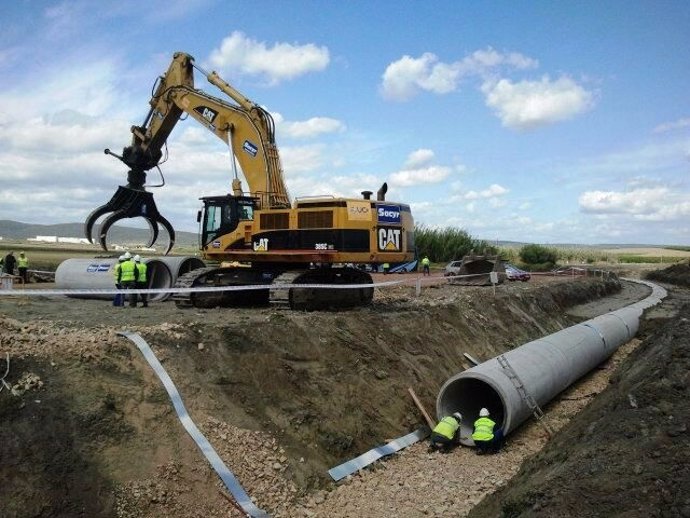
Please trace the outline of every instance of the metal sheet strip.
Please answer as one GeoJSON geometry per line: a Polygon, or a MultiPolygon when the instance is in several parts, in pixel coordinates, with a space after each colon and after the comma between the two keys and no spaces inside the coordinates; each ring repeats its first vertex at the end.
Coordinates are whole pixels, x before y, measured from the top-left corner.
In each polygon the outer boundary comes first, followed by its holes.
{"type": "Polygon", "coordinates": [[[345,477],[354,473],[381,458],[385,456],[390,455],[400,450],[428,437],[430,433],[430,429],[425,426],[404,436],[398,438],[390,442],[383,446],[377,447],[349,461],[330,469],[328,473],[336,482],[345,477]]]}
{"type": "Polygon", "coordinates": [[[161,381],[169,395],[179,419],[182,424],[224,483],[238,504],[249,516],[257,518],[269,518],[268,514],[253,503],[238,481],[205,437],[191,419],[173,382],[145,340],[137,333],[121,330],[118,334],[134,342],[142,353],[149,364],[161,381]]]}

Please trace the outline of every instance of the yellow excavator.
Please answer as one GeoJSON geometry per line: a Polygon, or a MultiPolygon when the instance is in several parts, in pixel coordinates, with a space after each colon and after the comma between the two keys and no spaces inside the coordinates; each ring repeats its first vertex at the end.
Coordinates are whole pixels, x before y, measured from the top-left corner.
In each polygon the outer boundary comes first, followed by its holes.
{"type": "Polygon", "coordinates": [[[352,307],[369,303],[373,296],[372,277],[353,265],[407,262],[414,259],[414,222],[408,205],[385,200],[387,185],[383,184],[374,200],[372,191],[362,191],[362,199],[338,198],[331,196],[312,196],[291,200],[285,184],[275,137],[274,120],[267,111],[247,98],[213,72],[208,73],[196,65],[192,56],[177,52],[164,76],[158,78],[149,102],[150,108],[142,126],[132,126],[132,141],[119,156],[106,148],[105,153],[116,157],[129,168],[126,186],[120,186],[110,201],[91,212],[85,223],[85,236],[92,242],[92,231],[100,217],[106,216],[99,227],[99,243],[107,251],[107,233],[113,224],[124,218],[143,217],[152,229],[149,246],[156,242],[161,225],[169,235],[167,254],[172,249],[176,234],[169,221],[160,214],[146,183],[147,171],[159,167],[169,135],[182,116],[188,114],[229,146],[233,175],[230,194],[200,198],[204,205],[196,217],[200,225],[199,243],[204,259],[218,263],[236,262],[243,266],[199,268],[179,277],[176,287],[235,287],[228,289],[175,294],[173,298],[179,306],[209,307],[286,302],[294,309],[319,309],[352,307]],[[216,97],[194,87],[194,68],[228,97],[216,97]],[[288,290],[240,289],[249,285],[269,285],[274,283],[302,285],[288,290]],[[250,190],[244,192],[237,169],[238,164],[250,190]],[[337,289],[308,288],[304,285],[329,285],[337,289]]]}

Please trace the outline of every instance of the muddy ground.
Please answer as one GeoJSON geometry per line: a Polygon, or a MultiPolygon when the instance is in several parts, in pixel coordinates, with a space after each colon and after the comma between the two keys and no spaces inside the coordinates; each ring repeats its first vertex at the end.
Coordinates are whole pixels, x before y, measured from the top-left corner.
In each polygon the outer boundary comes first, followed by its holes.
{"type": "MultiPolygon", "coordinates": [[[[445,456],[431,456],[420,443],[335,487],[326,470],[392,438],[408,433],[424,422],[406,392],[412,387],[432,413],[438,389],[449,376],[467,367],[462,352],[483,360],[538,337],[644,297],[649,290],[636,284],[598,278],[534,278],[529,283],[505,284],[497,289],[446,285],[442,279],[425,283],[418,297],[412,285],[378,288],[372,306],[351,311],[300,313],[275,308],[179,310],[167,301],[144,308],[115,308],[107,301],[38,297],[0,298],[0,356],[10,353],[10,369],[5,381],[16,389],[0,391],[0,497],[3,517],[47,516],[241,516],[224,494],[221,484],[179,423],[166,393],[133,344],[116,334],[123,329],[139,332],[154,350],[176,384],[193,419],[257,503],[274,516],[418,516],[465,515],[484,497],[505,486],[522,464],[545,445],[559,444],[555,456],[575,447],[569,458],[578,458],[582,443],[595,443],[600,455],[607,444],[592,432],[583,433],[584,440],[560,440],[581,418],[571,419],[606,387],[617,363],[632,351],[654,348],[646,342],[637,350],[638,341],[627,345],[609,363],[546,410],[553,428],[567,427],[549,442],[540,427],[529,423],[513,434],[505,451],[487,461],[464,448],[445,456]]],[[[519,516],[542,511],[543,516],[575,516],[569,506],[547,512],[561,497],[535,498],[547,491],[526,489],[510,496],[488,497],[476,511],[485,516],[519,516]]],[[[672,289],[669,301],[651,311],[641,327],[641,337],[652,336],[677,314],[687,291],[672,289]]],[[[548,459],[520,476],[534,484],[543,463],[553,472],[548,459]]],[[[677,442],[687,445],[687,431],[677,427],[677,442]]],[[[636,495],[641,501],[658,502],[640,491],[636,495]]],[[[620,423],[615,423],[614,433],[627,437],[620,423]]],[[[667,407],[660,405],[662,414],[652,416],[668,419],[667,407]]],[[[646,432],[654,437],[657,430],[650,421],[646,432]]],[[[649,401],[637,395],[638,410],[649,401]]],[[[680,484],[667,489],[674,499],[680,484]]],[[[629,439],[626,446],[634,452],[636,441],[629,439]]],[[[564,482],[559,490],[565,498],[568,485],[564,482]]],[[[559,470],[568,459],[558,457],[559,470]]],[[[653,479],[667,481],[668,472],[653,479]]],[[[6,363],[0,359],[0,377],[6,363]]]]}

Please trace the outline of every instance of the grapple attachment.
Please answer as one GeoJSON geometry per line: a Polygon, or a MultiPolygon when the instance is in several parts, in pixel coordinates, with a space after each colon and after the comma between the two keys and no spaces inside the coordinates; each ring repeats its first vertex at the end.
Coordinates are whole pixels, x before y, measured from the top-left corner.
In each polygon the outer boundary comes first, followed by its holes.
{"type": "Polygon", "coordinates": [[[143,217],[147,222],[151,232],[151,236],[147,246],[151,246],[156,242],[159,231],[159,223],[167,232],[169,237],[168,244],[165,254],[169,253],[175,243],[175,232],[170,222],[159,213],[153,198],[153,194],[147,191],[120,186],[110,201],[92,211],[85,221],[85,237],[93,244],[92,232],[94,225],[100,217],[109,214],[100,225],[99,236],[99,241],[102,248],[107,251],[107,233],[111,226],[118,221],[126,218],[143,217]]]}

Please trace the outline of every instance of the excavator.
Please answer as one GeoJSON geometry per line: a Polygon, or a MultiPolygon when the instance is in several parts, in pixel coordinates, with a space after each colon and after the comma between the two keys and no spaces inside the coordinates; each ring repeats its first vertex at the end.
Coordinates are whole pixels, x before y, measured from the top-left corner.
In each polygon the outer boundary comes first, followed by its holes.
{"type": "Polygon", "coordinates": [[[353,265],[407,262],[414,258],[414,224],[409,205],[386,201],[387,183],[382,184],[374,200],[372,191],[362,191],[362,198],[340,198],[328,195],[307,196],[291,200],[285,183],[275,138],[275,125],[270,113],[243,95],[214,72],[209,73],[198,66],[189,54],[179,52],[174,55],[167,72],[156,80],[148,112],[142,125],[131,127],[132,139],[120,156],[106,148],[105,153],[122,161],[128,169],[126,186],[120,185],[111,200],[91,212],[85,222],[85,236],[93,243],[93,229],[100,217],[106,216],[99,226],[99,243],[107,251],[107,234],[112,225],[125,218],[143,217],[150,227],[149,247],[157,241],[160,226],[168,232],[167,256],[174,244],[175,232],[170,222],[160,214],[148,187],[161,187],[146,184],[147,171],[159,167],[167,152],[167,139],[178,122],[185,116],[191,117],[222,140],[229,148],[233,176],[230,193],[200,198],[204,206],[198,213],[200,251],[203,259],[215,265],[190,271],[178,278],[176,288],[220,288],[176,293],[173,298],[179,307],[207,307],[287,303],[291,308],[307,310],[348,308],[367,304],[374,298],[371,275],[353,265]],[[221,99],[194,87],[194,69],[225,95],[221,99]],[[249,188],[245,192],[238,171],[238,165],[249,188]],[[271,284],[289,287],[281,290],[267,288],[271,284]]]}

